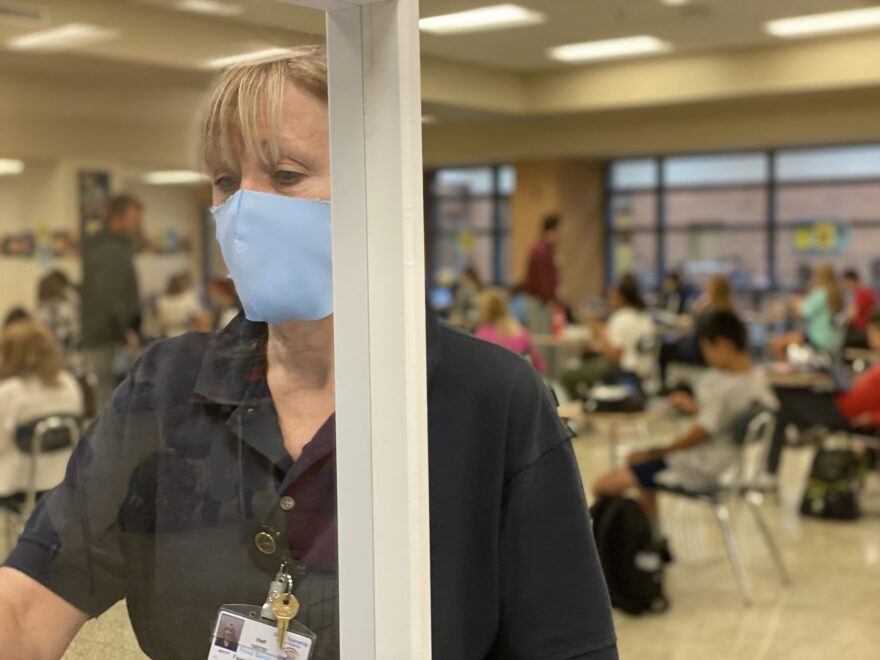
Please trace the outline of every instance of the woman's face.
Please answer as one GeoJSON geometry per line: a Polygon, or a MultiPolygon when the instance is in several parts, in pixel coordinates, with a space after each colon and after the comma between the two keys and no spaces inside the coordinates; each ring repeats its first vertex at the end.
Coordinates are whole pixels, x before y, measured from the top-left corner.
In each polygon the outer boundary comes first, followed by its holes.
{"type": "MultiPolygon", "coordinates": [[[[326,103],[298,87],[295,83],[287,82],[285,88],[280,133],[277,137],[279,148],[278,162],[266,167],[255,154],[246,152],[241,141],[236,151],[237,163],[228,164],[228,168],[213,173],[213,204],[219,205],[238,190],[245,190],[276,194],[305,199],[330,201],[330,166],[328,112],[326,103]]],[[[262,127],[258,136],[261,141],[268,139],[268,128],[262,127]]]]}

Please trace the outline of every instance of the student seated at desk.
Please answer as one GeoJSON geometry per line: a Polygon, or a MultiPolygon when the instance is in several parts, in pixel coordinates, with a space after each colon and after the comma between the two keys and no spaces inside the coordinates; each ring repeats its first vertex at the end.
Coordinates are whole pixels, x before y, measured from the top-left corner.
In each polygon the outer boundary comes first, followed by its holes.
{"type": "MultiPolygon", "coordinates": [[[[777,392],[780,404],[776,430],[768,457],[768,473],[777,474],[786,440],[787,428],[791,425],[802,431],[814,427],[822,427],[832,431],[843,431],[854,429],[880,430],[880,363],[860,376],[847,392],[835,394],[829,392],[795,388],[779,388],[777,392]]],[[[867,340],[871,350],[880,351],[880,310],[872,312],[868,319],[866,329],[867,340]]]]}
{"type": "MultiPolygon", "coordinates": [[[[81,416],[83,412],[83,395],[78,383],[72,375],[61,368],[61,355],[49,331],[38,324],[28,321],[19,321],[7,329],[2,339],[0,373],[0,499],[22,500],[27,484],[30,457],[18,449],[15,440],[15,432],[18,427],[53,414],[66,414],[81,416]]],[[[38,492],[49,490],[62,481],[71,452],[67,449],[40,455],[37,463],[36,486],[38,492]]]]}
{"type": "Polygon", "coordinates": [[[503,289],[495,287],[482,291],[477,299],[477,307],[479,311],[481,325],[474,334],[479,338],[492,343],[500,345],[529,359],[537,371],[541,374],[545,373],[546,366],[540,353],[534,345],[530,334],[512,314],[509,308],[509,298],[507,292],[503,289]]]}
{"type": "Polygon", "coordinates": [[[641,503],[657,531],[658,508],[656,498],[657,476],[665,472],[662,482],[696,490],[711,489],[736,461],[740,450],[735,441],[735,435],[740,419],[757,405],[771,409],[776,409],[777,403],[761,372],[754,366],[748,351],[746,325],[732,312],[714,312],[704,317],[698,329],[701,348],[709,365],[717,370],[706,377],[690,410],[696,414],[696,421],[688,432],[668,447],[635,453],[629,457],[629,467],[613,470],[598,479],[592,488],[596,497],[619,495],[631,489],[638,489],[641,503]]]}
{"type": "Polygon", "coordinates": [[[613,310],[606,325],[594,326],[595,337],[591,347],[594,354],[586,357],[582,365],[563,374],[561,380],[571,398],[577,398],[585,391],[604,379],[618,372],[633,374],[641,378],[648,376],[653,368],[653,356],[641,350],[642,342],[654,336],[654,326],[634,275],[626,274],[609,292],[609,304],[613,310]]]}
{"type": "MultiPolygon", "coordinates": [[[[706,362],[700,348],[698,337],[695,330],[692,334],[677,339],[671,342],[664,342],[660,351],[659,362],[661,383],[665,385],[667,372],[670,364],[677,363],[700,366],[706,366],[706,362]]],[[[695,325],[699,326],[700,319],[709,313],[719,311],[734,312],[734,306],[731,286],[727,277],[723,275],[715,275],[708,281],[705,291],[694,303],[691,311],[696,321],[695,325]]]]}
{"type": "Polygon", "coordinates": [[[785,359],[788,347],[793,344],[809,344],[819,351],[830,352],[838,350],[843,342],[842,331],[836,326],[835,317],[845,310],[843,293],[833,266],[829,264],[822,264],[817,270],[807,295],[793,301],[794,310],[803,323],[803,331],[797,330],[774,337],[771,346],[774,357],[779,360],[785,359]]]}

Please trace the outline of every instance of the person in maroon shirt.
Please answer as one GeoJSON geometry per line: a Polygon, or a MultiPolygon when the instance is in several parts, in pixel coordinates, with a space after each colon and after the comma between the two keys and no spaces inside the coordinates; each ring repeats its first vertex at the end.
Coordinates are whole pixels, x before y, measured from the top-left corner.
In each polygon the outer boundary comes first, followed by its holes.
{"type": "Polygon", "coordinates": [[[876,305],[876,296],[870,289],[861,283],[858,273],[854,270],[847,270],[844,276],[844,284],[850,299],[847,311],[849,325],[846,342],[846,347],[859,348],[868,347],[866,333],[869,318],[876,305]]]}
{"type": "Polygon", "coordinates": [[[543,222],[542,235],[530,252],[524,289],[527,299],[527,318],[530,331],[534,334],[546,334],[550,332],[553,310],[558,301],[559,272],[555,250],[561,233],[561,222],[559,216],[549,216],[543,222]]]}
{"type": "MultiPolygon", "coordinates": [[[[814,427],[823,427],[833,431],[853,428],[875,430],[880,429],[880,364],[877,364],[859,377],[848,391],[836,394],[799,389],[777,388],[776,393],[780,403],[775,434],[768,457],[768,472],[776,475],[786,441],[786,428],[792,425],[802,430],[814,427]]],[[[880,311],[873,311],[867,319],[867,339],[869,348],[880,353],[880,311]]]]}

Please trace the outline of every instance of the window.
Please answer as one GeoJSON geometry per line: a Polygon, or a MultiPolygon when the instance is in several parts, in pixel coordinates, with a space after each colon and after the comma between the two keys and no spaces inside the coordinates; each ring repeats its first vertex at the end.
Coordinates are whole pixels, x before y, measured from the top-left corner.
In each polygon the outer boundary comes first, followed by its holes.
{"type": "Polygon", "coordinates": [[[611,278],[631,269],[646,286],[656,286],[666,271],[679,270],[697,286],[714,273],[729,274],[736,289],[744,292],[802,288],[811,268],[821,262],[858,270],[876,288],[880,288],[880,254],[876,247],[880,238],[880,145],[860,145],[758,152],[624,159],[610,163],[608,178],[608,273],[611,278]]]}
{"type": "Polygon", "coordinates": [[[516,171],[512,166],[481,166],[477,167],[438,169],[426,173],[426,232],[428,239],[428,276],[436,283],[451,275],[456,276],[469,267],[473,267],[484,283],[506,284],[509,256],[509,200],[516,188],[516,171]]]}

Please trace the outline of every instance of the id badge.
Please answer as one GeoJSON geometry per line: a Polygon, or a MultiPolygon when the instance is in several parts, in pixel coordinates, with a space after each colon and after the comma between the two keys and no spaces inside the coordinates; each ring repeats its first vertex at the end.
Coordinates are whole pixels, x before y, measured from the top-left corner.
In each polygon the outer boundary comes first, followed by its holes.
{"type": "Polygon", "coordinates": [[[248,605],[224,605],[219,610],[212,637],[208,660],[307,660],[311,657],[317,636],[297,621],[289,622],[283,643],[279,649],[277,623],[261,618],[259,607],[248,605]]]}

